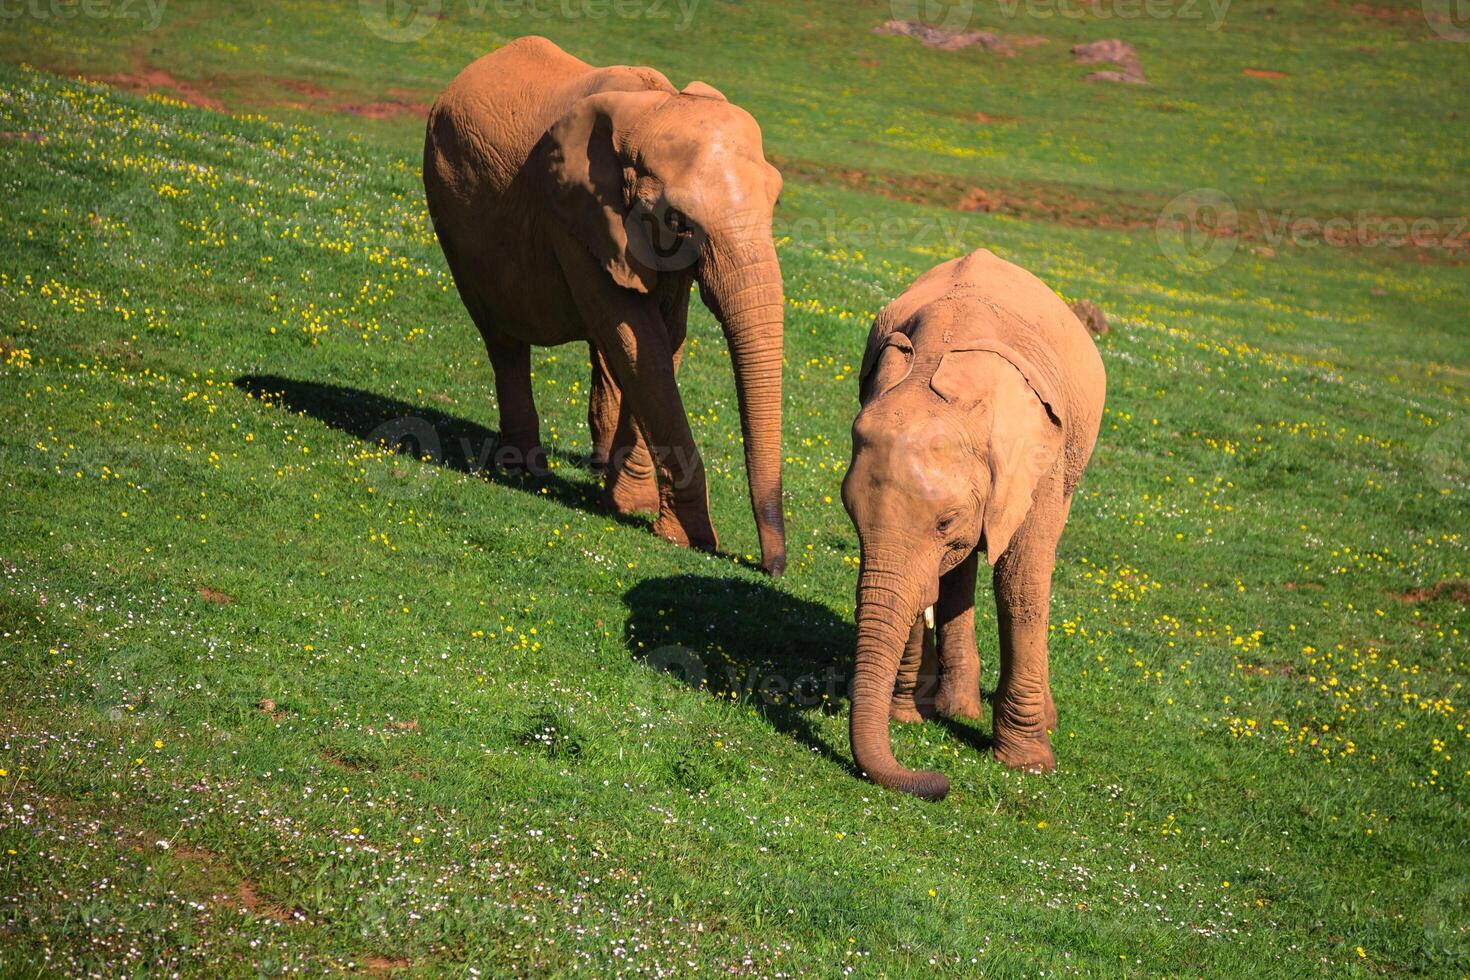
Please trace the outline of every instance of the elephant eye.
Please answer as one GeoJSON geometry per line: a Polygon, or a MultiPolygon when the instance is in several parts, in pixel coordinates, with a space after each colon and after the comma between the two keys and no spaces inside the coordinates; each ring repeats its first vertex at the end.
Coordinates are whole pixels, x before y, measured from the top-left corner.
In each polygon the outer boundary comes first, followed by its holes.
{"type": "Polygon", "coordinates": [[[676,208],[669,207],[665,217],[665,224],[669,229],[677,234],[689,234],[692,230],[692,224],[686,215],[676,208]]]}
{"type": "Polygon", "coordinates": [[[955,524],[960,516],[957,512],[951,512],[939,518],[936,524],[936,530],[941,534],[948,532],[955,524]]]}

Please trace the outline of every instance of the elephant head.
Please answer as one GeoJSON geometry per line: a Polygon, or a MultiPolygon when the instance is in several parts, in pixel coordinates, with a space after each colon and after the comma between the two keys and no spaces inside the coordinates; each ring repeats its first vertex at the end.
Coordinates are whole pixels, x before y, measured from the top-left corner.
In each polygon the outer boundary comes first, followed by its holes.
{"type": "Polygon", "coordinates": [[[553,208],[571,235],[587,247],[617,286],[641,293],[654,292],[665,275],[687,290],[691,274],[698,283],[702,299],[722,325],[732,358],[740,412],[751,501],[760,538],[763,566],[774,575],[784,570],[785,553],[781,479],[781,388],[784,304],[782,278],[772,238],[772,214],[783,180],[765,158],[756,121],[710,86],[695,81],[682,92],[647,89],[597,92],[581,99],[550,129],[547,160],[553,208]]]}
{"type": "Polygon", "coordinates": [[[856,601],[857,653],[851,696],[851,744],[857,764],[878,784],[930,799],[943,798],[949,785],[942,773],[907,770],[893,758],[888,732],[889,708],[903,649],[916,619],[938,599],[939,579],[978,548],[992,565],[999,560],[1028,513],[1039,481],[1058,461],[1063,441],[1053,397],[1041,375],[1016,351],[998,343],[950,343],[951,332],[945,323],[925,323],[875,337],[864,360],[861,409],[852,429],[853,457],[843,484],[843,501],[860,537],[861,563],[856,601]]]}

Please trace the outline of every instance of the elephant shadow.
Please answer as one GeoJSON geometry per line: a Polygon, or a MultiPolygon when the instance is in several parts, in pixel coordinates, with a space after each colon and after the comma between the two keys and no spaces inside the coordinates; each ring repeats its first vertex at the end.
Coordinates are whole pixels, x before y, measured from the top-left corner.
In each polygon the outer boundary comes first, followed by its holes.
{"type": "MultiPolygon", "coordinates": [[[[458,472],[482,477],[498,484],[519,489],[632,526],[647,527],[648,521],[615,513],[600,506],[600,482],[592,477],[582,481],[569,480],[553,471],[539,475],[513,475],[494,465],[500,441],[498,432],[476,422],[388,396],[337,384],[291,379],[275,375],[244,375],[233,380],[235,387],[256,397],[309,416],[368,443],[384,445],[399,454],[421,459],[458,472]]],[[[572,454],[549,450],[549,456],[563,464],[580,467],[586,460],[572,454]]]]}
{"type": "Polygon", "coordinates": [[[823,605],[791,595],[763,582],[698,575],[675,575],[644,580],[626,592],[623,598],[629,612],[623,635],[634,659],[708,695],[749,705],[770,725],[850,771],[851,761],[822,737],[815,722],[817,713],[836,714],[847,697],[855,628],[823,605]]]}

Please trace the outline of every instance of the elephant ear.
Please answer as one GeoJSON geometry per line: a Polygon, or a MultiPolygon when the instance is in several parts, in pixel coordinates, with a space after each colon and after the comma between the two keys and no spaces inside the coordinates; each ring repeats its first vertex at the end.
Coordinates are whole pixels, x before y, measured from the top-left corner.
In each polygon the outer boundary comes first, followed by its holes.
{"type": "Polygon", "coordinates": [[[616,91],[593,94],[578,101],[548,132],[547,168],[550,178],[548,189],[551,207],[569,233],[586,246],[618,285],[646,293],[655,285],[656,273],[629,255],[626,222],[632,198],[633,164],[619,145],[640,117],[668,98],[668,93],[657,91],[616,91]]]}
{"type": "Polygon", "coordinates": [[[864,404],[889,390],[904,380],[910,373],[914,357],[914,348],[909,338],[901,333],[891,333],[878,347],[866,354],[860,375],[860,402],[864,404]]]}
{"type": "Polygon", "coordinates": [[[995,343],[978,349],[952,350],[945,355],[930,381],[932,389],[947,401],[963,407],[975,407],[984,401],[990,422],[988,453],[990,481],[982,524],[982,541],[989,564],[997,563],[1030,511],[1039,482],[1052,468],[1062,452],[1064,442],[1056,398],[1038,371],[1013,349],[995,343]]]}
{"type": "Polygon", "coordinates": [[[724,94],[712,86],[697,80],[693,80],[681,90],[681,94],[713,99],[720,101],[728,101],[724,94]]]}

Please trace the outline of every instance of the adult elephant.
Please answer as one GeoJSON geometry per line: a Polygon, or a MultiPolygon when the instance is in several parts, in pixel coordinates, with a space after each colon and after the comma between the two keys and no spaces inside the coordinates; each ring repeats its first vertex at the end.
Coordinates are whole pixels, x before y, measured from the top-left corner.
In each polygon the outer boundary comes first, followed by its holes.
{"type": "Polygon", "coordinates": [[[593,363],[589,414],[595,463],[606,467],[605,503],[620,511],[656,510],[655,532],[674,543],[713,551],[718,541],[709,514],[706,477],[676,385],[692,283],[724,329],[734,367],[750,493],[765,570],[778,576],[786,565],[780,467],[783,285],[771,235],[772,212],[783,181],[765,158],[755,119],[700,81],[678,91],[659,71],[645,67],[593,68],[541,37],[524,37],[474,62],[451,83],[429,114],[424,161],[428,207],[458,290],[485,342],[493,368],[501,416],[501,465],[534,469],[546,465],[530,381],[530,346],[588,341],[593,363]]]}
{"type": "Polygon", "coordinates": [[[954,717],[978,718],[981,709],[974,615],[976,580],[981,560],[992,566],[1000,645],[999,677],[994,700],[993,756],[1011,768],[1044,772],[1056,768],[1048,733],[1057,723],[1050,687],[1047,644],[1051,580],[1056,550],[1078,482],[1093,450],[1104,406],[1106,381],[1103,364],[1090,335],[1059,297],[1033,275],[983,249],[932,268],[879,313],[871,330],[860,374],[861,409],[853,426],[853,457],[843,485],[843,500],[859,535],[861,554],[856,600],[857,644],[850,722],[852,751],[859,766],[878,784],[935,800],[948,793],[948,780],[938,772],[906,770],[893,758],[888,721],[917,721],[935,711],[954,717]]]}

